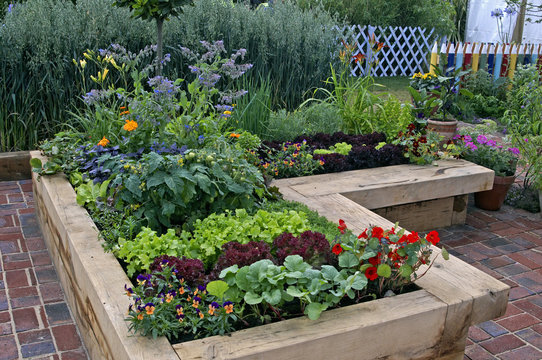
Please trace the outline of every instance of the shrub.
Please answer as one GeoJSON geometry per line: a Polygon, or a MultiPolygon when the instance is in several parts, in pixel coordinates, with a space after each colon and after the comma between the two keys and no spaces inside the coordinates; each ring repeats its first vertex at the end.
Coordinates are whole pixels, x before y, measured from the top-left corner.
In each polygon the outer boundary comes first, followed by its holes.
{"type": "MultiPolygon", "coordinates": [[[[202,0],[194,2],[194,7],[186,7],[183,14],[177,19],[173,19],[164,30],[164,44],[172,44],[174,48],[179,40],[184,46],[193,47],[201,40],[213,41],[224,38],[224,44],[228,52],[241,48],[247,49],[248,61],[254,65],[250,75],[255,79],[271,79],[272,103],[274,107],[285,106],[292,109],[301,103],[304,92],[313,87],[320,86],[322,80],[329,76],[329,64],[335,57],[339,43],[337,39],[338,33],[332,28],[337,24],[328,13],[319,8],[308,11],[304,11],[290,1],[275,1],[270,8],[253,11],[243,3],[234,4],[219,0],[202,0]]],[[[178,63],[173,59],[178,70],[184,65],[178,63]]],[[[172,48],[172,56],[177,52],[172,48]]]]}
{"type": "MultiPolygon", "coordinates": [[[[77,98],[83,85],[81,78],[73,66],[72,58],[88,49],[105,48],[114,41],[121,43],[131,50],[136,51],[151,43],[155,36],[155,30],[151,25],[138,20],[131,19],[127,10],[114,8],[111,0],[79,0],[75,6],[71,1],[36,0],[14,5],[12,12],[5,16],[0,34],[0,100],[3,105],[0,111],[0,151],[14,150],[34,148],[39,140],[51,136],[63,126],[67,118],[67,111],[80,104],[77,98]]],[[[86,81],[91,82],[87,76],[86,81]]]]}
{"type": "Polygon", "coordinates": [[[450,34],[455,27],[453,22],[454,8],[451,2],[436,0],[420,0],[416,1],[390,0],[385,1],[373,0],[360,0],[356,1],[346,0],[297,0],[297,3],[304,8],[312,7],[323,5],[325,9],[332,13],[337,13],[340,18],[345,18],[350,24],[357,25],[390,26],[418,26],[428,28],[435,28],[437,33],[442,34],[450,34]]]}
{"type": "MultiPolygon", "coordinates": [[[[5,15],[0,37],[0,101],[3,105],[0,111],[0,151],[34,148],[40,139],[49,137],[66,126],[68,111],[76,109],[81,105],[80,90],[87,84],[94,69],[89,63],[84,79],[74,68],[72,59],[80,60],[80,55],[87,49],[104,49],[114,42],[122,45],[134,54],[156,40],[156,30],[152,23],[132,19],[127,9],[112,7],[112,0],[80,0],[75,4],[66,0],[36,0],[15,5],[10,13],[5,15]]],[[[255,11],[242,4],[232,5],[219,0],[202,0],[195,2],[195,7],[187,7],[185,14],[164,24],[164,40],[165,52],[171,52],[171,64],[163,70],[164,76],[188,78],[188,64],[182,57],[179,45],[195,48],[201,40],[214,41],[224,39],[229,54],[234,49],[247,48],[250,62],[254,63],[252,79],[271,76],[271,92],[274,106],[283,105],[294,108],[301,102],[304,92],[328,76],[328,65],[334,58],[337,46],[336,33],[332,28],[337,23],[323,10],[303,11],[290,2],[274,4],[272,11],[255,11]]]]}
{"type": "Polygon", "coordinates": [[[131,203],[137,207],[133,215],[145,218],[147,225],[156,230],[182,224],[187,229],[193,221],[215,212],[221,212],[226,209],[249,208],[253,206],[257,198],[256,192],[263,192],[263,180],[256,167],[247,163],[242,157],[242,151],[226,147],[221,152],[208,148],[191,151],[185,155],[160,155],[153,152],[144,155],[138,160],[125,160],[124,171],[119,173],[112,181],[111,185],[119,188],[115,199],[117,208],[131,203]]]}

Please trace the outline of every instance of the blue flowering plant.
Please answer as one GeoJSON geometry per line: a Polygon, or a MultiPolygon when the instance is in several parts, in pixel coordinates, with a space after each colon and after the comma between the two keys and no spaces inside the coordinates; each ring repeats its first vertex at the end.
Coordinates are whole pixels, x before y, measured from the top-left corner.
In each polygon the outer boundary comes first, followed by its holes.
{"type": "Polygon", "coordinates": [[[510,3],[505,9],[497,8],[491,11],[491,17],[496,19],[497,23],[498,35],[501,43],[509,43],[511,40],[511,34],[513,27],[515,23],[515,19],[514,15],[517,15],[516,4],[510,3]],[[505,18],[508,18],[508,23],[507,28],[505,28],[505,18]]]}
{"type": "Polygon", "coordinates": [[[495,176],[511,176],[515,175],[518,156],[520,152],[518,148],[512,147],[507,147],[497,143],[495,140],[488,139],[483,133],[476,136],[466,135],[456,135],[454,138],[462,151],[462,157],[467,160],[495,171],[495,176]]]}
{"type": "Polygon", "coordinates": [[[129,305],[127,319],[131,331],[155,338],[159,336],[166,336],[170,339],[188,339],[218,335],[223,335],[232,331],[234,324],[237,320],[235,304],[229,301],[224,301],[223,294],[225,290],[221,290],[221,282],[210,282],[207,286],[188,284],[174,267],[170,266],[165,259],[160,271],[149,274],[142,274],[137,277],[137,286],[133,287],[125,286],[126,295],[130,297],[133,302],[129,305]]]}

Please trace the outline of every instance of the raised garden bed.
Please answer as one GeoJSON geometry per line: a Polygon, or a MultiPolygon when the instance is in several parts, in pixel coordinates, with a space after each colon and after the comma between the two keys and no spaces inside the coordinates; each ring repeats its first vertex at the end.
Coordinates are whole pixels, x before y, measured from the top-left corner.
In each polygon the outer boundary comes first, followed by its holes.
{"type": "MultiPolygon", "coordinates": [[[[359,359],[462,359],[469,326],[498,317],[505,312],[510,287],[452,256],[448,262],[437,259],[432,270],[417,283],[421,290],[397,296],[327,311],[316,321],[298,318],[236,332],[230,336],[216,336],[171,346],[164,337],[154,340],[129,334],[124,317],[130,301],[121,290],[129,281],[114,256],[104,252],[98,239],[98,232],[85,210],[76,204],[75,193],[63,175],[38,178],[34,173],[33,182],[39,220],[48,247],[91,358],[124,359],[281,359],[285,358],[308,359],[354,358],[359,359]],[[406,336],[412,329],[416,329],[416,336],[406,336]]],[[[391,222],[336,192],[305,197],[305,203],[333,221],[343,218],[353,231],[361,231],[370,224],[391,227],[391,222]]],[[[32,157],[40,157],[39,152],[32,152],[32,157]]]]}

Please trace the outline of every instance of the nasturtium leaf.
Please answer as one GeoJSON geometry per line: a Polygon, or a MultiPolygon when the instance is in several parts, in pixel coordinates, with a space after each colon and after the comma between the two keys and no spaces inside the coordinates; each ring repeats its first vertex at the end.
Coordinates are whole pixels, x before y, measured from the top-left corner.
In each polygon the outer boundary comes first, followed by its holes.
{"type": "Polygon", "coordinates": [[[373,249],[374,250],[378,249],[379,245],[379,240],[374,238],[373,238],[369,240],[368,244],[369,248],[373,249]]]}
{"type": "Polygon", "coordinates": [[[348,268],[353,267],[359,265],[359,260],[353,253],[347,252],[343,252],[339,257],[339,266],[344,268],[348,268]]]}
{"type": "Polygon", "coordinates": [[[41,169],[42,167],[42,161],[40,159],[36,158],[32,158],[30,161],[32,168],[37,168],[41,169]]]}
{"type": "Polygon", "coordinates": [[[406,278],[410,278],[411,274],[412,274],[413,270],[412,266],[411,266],[407,264],[403,264],[400,268],[399,270],[402,276],[406,278]]]}
{"type": "Polygon", "coordinates": [[[377,269],[377,273],[378,275],[383,277],[388,278],[391,276],[391,269],[389,265],[385,264],[380,264],[377,269]]]}
{"type": "Polygon", "coordinates": [[[322,275],[324,279],[328,280],[332,280],[339,274],[338,270],[334,267],[330,265],[322,265],[321,270],[322,275]]]}
{"type": "Polygon", "coordinates": [[[225,282],[221,280],[216,280],[208,283],[206,289],[208,293],[220,299],[222,299],[224,294],[229,288],[228,284],[225,282]]]}
{"type": "Polygon", "coordinates": [[[317,320],[320,316],[323,311],[327,309],[327,305],[315,302],[313,302],[306,306],[305,310],[305,314],[312,320],[317,320]]]}
{"type": "Polygon", "coordinates": [[[244,267],[238,270],[235,276],[236,285],[242,290],[247,291],[250,289],[250,284],[248,280],[247,279],[247,275],[249,271],[249,267],[244,267]]]}
{"type": "Polygon", "coordinates": [[[304,271],[310,266],[304,262],[302,257],[298,255],[290,255],[285,258],[284,262],[284,266],[285,266],[287,270],[292,271],[290,272],[304,271]]]}
{"type": "Polygon", "coordinates": [[[305,295],[306,293],[297,288],[298,287],[293,286],[289,286],[286,291],[288,294],[294,297],[301,297],[305,295]]]}
{"type": "Polygon", "coordinates": [[[361,257],[361,260],[364,260],[369,259],[378,255],[378,253],[372,249],[368,248],[367,247],[361,257]]]}
{"type": "Polygon", "coordinates": [[[246,293],[244,297],[245,302],[250,305],[255,305],[261,303],[263,299],[263,297],[256,294],[250,291],[246,293]]]}
{"type": "Polygon", "coordinates": [[[271,305],[275,305],[279,304],[282,298],[282,290],[277,288],[270,291],[264,291],[262,295],[264,300],[271,305]]]}
{"type": "Polygon", "coordinates": [[[356,290],[360,290],[364,289],[367,285],[368,281],[366,277],[360,273],[358,273],[353,275],[347,279],[351,281],[351,287],[356,290]]]}
{"type": "Polygon", "coordinates": [[[449,254],[447,250],[443,247],[441,250],[441,253],[443,257],[445,260],[449,260],[449,254]]]}

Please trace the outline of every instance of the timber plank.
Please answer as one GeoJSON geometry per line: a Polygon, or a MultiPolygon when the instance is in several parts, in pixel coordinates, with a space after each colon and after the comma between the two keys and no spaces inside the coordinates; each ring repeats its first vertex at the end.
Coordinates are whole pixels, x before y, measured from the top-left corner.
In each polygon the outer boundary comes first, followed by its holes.
{"type": "Polygon", "coordinates": [[[368,359],[388,358],[399,359],[430,358],[434,359],[438,357],[438,341],[444,328],[444,320],[447,309],[446,305],[424,290],[421,290],[397,296],[345,307],[324,312],[319,320],[313,321],[306,318],[298,318],[235,332],[229,337],[216,336],[204,339],[172,345],[182,360],[216,359],[247,360],[256,358],[262,360],[289,359],[368,359]],[[406,336],[414,327],[416,331],[416,339],[406,336]],[[404,304],[413,304],[412,308],[407,308],[404,304]]]}
{"type": "Polygon", "coordinates": [[[305,197],[316,197],[336,193],[340,193],[361,205],[371,209],[448,197],[486,190],[492,188],[494,172],[490,170],[463,160],[440,160],[438,166],[400,165],[370,169],[357,170],[340,173],[316,175],[290,179],[283,179],[275,181],[271,184],[280,188],[289,187],[305,197]]]}
{"type": "Polygon", "coordinates": [[[27,179],[31,179],[30,154],[28,151],[18,151],[16,152],[8,152],[0,153],[0,181],[10,181],[27,179]]]}
{"type": "MultiPolygon", "coordinates": [[[[92,359],[179,359],[164,336],[155,340],[145,337],[131,335],[128,330],[128,324],[124,319],[130,300],[123,292],[124,284],[132,285],[112,253],[105,253],[98,239],[98,233],[86,211],[75,203],[75,193],[62,174],[50,177],[43,177],[38,181],[34,178],[34,186],[40,222],[45,239],[67,298],[92,359]]],[[[39,158],[38,152],[31,155],[39,158]]]]}
{"type": "Polygon", "coordinates": [[[419,232],[448,226],[452,225],[454,197],[446,197],[448,198],[437,199],[408,204],[399,205],[376,209],[372,209],[372,211],[387,219],[392,219],[400,223],[403,227],[413,231],[419,232]]]}

